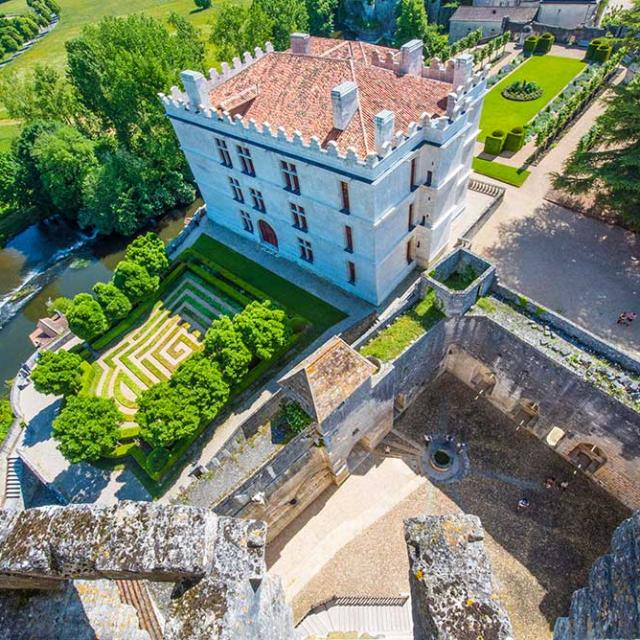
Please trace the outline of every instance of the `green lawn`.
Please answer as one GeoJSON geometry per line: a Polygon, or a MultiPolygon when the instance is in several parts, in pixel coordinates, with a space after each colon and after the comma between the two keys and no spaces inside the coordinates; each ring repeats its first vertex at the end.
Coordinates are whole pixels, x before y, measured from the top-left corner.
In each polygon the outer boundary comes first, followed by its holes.
{"type": "Polygon", "coordinates": [[[513,186],[520,187],[530,175],[529,171],[520,169],[494,161],[489,161],[478,157],[474,157],[472,163],[472,169],[479,174],[490,177],[513,186]]]}
{"type": "Polygon", "coordinates": [[[311,294],[288,281],[206,235],[201,235],[192,248],[201,256],[204,261],[209,261],[219,266],[258,289],[278,303],[311,321],[319,333],[336,323],[344,318],[345,314],[311,294]]]}
{"type": "Polygon", "coordinates": [[[0,152],[8,150],[12,141],[19,133],[20,126],[17,122],[9,120],[4,121],[0,119],[0,152]]]}
{"type": "Polygon", "coordinates": [[[547,55],[532,57],[491,89],[484,100],[480,123],[481,130],[478,140],[483,141],[488,134],[497,129],[506,131],[516,126],[523,126],[540,111],[586,66],[585,62],[576,59],[547,55]],[[501,95],[501,91],[513,82],[522,79],[537,82],[544,90],[542,96],[536,100],[521,102],[506,99],[501,95]]]}
{"type": "Polygon", "coordinates": [[[438,308],[436,302],[435,292],[431,289],[418,304],[407,312],[401,315],[362,348],[361,353],[366,356],[372,356],[384,361],[389,361],[394,359],[399,355],[413,342],[445,316],[438,308]]]}

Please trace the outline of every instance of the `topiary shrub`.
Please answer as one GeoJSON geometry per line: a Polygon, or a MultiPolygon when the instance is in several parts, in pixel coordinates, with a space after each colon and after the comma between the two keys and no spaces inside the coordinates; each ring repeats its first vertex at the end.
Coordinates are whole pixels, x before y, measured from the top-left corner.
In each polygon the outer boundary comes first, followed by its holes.
{"type": "Polygon", "coordinates": [[[554,35],[548,32],[546,32],[541,35],[536,44],[535,51],[536,54],[544,55],[550,51],[553,44],[555,40],[554,35]]]}
{"type": "Polygon", "coordinates": [[[523,54],[527,57],[532,55],[536,49],[539,38],[539,36],[535,35],[529,35],[525,40],[523,46],[523,54]]]}
{"type": "Polygon", "coordinates": [[[602,44],[598,46],[593,55],[592,61],[596,63],[605,63],[610,57],[612,52],[612,48],[610,44],[602,44]]]}
{"type": "Polygon", "coordinates": [[[523,127],[518,126],[514,127],[507,133],[504,145],[504,150],[515,152],[519,151],[523,147],[525,139],[525,131],[523,127]]]}
{"type": "Polygon", "coordinates": [[[502,96],[510,100],[519,101],[530,101],[538,98],[542,95],[543,90],[537,83],[523,79],[512,83],[501,92],[502,96]]]}
{"type": "Polygon", "coordinates": [[[146,459],[146,463],[151,471],[156,472],[162,470],[167,463],[170,455],[169,451],[163,447],[157,447],[152,450],[148,455],[146,459]]]}
{"type": "Polygon", "coordinates": [[[506,137],[506,133],[501,130],[496,130],[491,133],[493,134],[487,135],[485,140],[484,153],[491,155],[498,155],[502,152],[504,145],[506,137]]]}
{"type": "Polygon", "coordinates": [[[585,55],[585,59],[590,61],[593,60],[596,49],[602,44],[604,39],[600,38],[595,38],[590,41],[588,46],[587,51],[585,55]]]}

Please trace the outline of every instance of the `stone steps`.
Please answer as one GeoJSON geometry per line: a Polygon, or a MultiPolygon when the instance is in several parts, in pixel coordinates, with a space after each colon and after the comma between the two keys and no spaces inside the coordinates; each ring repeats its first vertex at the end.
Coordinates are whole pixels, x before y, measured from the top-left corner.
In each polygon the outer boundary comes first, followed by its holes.
{"type": "Polygon", "coordinates": [[[573,593],[568,617],[557,619],[554,631],[554,640],[635,640],[640,637],[640,512],[636,512],[616,529],[612,538],[611,552],[596,561],[590,572],[588,586],[573,593]]]}
{"type": "Polygon", "coordinates": [[[122,602],[135,608],[137,612],[140,628],[145,630],[149,635],[152,640],[163,640],[163,634],[162,628],[151,600],[145,582],[136,580],[118,580],[116,581],[122,602]]]}

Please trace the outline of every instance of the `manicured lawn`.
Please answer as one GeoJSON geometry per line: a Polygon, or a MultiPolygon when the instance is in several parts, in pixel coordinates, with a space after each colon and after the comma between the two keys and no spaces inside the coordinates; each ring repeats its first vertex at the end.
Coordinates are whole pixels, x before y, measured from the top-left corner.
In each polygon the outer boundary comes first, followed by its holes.
{"type": "Polygon", "coordinates": [[[530,174],[529,171],[520,169],[494,161],[489,161],[478,157],[474,157],[472,163],[472,169],[479,174],[484,175],[514,186],[519,187],[523,184],[530,174]]]}
{"type": "Polygon", "coordinates": [[[192,247],[204,260],[220,267],[246,282],[247,284],[260,290],[275,302],[311,321],[318,334],[346,317],[342,312],[288,281],[206,235],[201,235],[192,247]]]}
{"type": "Polygon", "coordinates": [[[478,138],[482,142],[488,134],[497,129],[506,131],[516,126],[523,126],[549,103],[586,65],[583,61],[571,58],[546,55],[532,57],[492,88],[485,98],[480,123],[481,132],[478,138]],[[544,89],[542,96],[535,100],[524,102],[513,101],[502,97],[501,91],[516,80],[525,80],[534,81],[544,89]]]}
{"type": "Polygon", "coordinates": [[[435,291],[429,291],[424,298],[416,306],[400,316],[361,349],[361,353],[366,356],[372,356],[384,361],[392,360],[402,353],[408,346],[444,317],[436,305],[435,291]]]}
{"type": "MultiPolygon", "coordinates": [[[[17,122],[10,120],[4,121],[0,120],[0,152],[7,151],[10,147],[12,140],[19,135],[20,126],[17,122]]],[[[0,112],[0,119],[2,116],[0,112]]]]}

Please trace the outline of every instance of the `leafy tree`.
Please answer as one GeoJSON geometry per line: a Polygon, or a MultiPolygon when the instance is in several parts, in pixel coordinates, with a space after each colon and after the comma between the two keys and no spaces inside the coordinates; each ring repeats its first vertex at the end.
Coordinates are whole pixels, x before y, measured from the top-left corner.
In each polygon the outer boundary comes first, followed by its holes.
{"type": "Polygon", "coordinates": [[[68,126],[60,126],[53,131],[44,133],[38,137],[34,144],[32,153],[41,183],[46,190],[48,198],[56,209],[69,218],[75,218],[83,203],[83,183],[87,175],[97,168],[97,160],[95,154],[95,143],[84,136],[75,129],[68,126]]]}
{"type": "Polygon", "coordinates": [[[99,303],[89,293],[80,293],[74,297],[71,307],[67,311],[66,316],[71,330],[75,335],[84,340],[90,340],[107,331],[109,325],[104,312],[99,303]]]}
{"type": "Polygon", "coordinates": [[[309,18],[304,0],[253,0],[250,11],[260,8],[273,23],[272,32],[272,43],[276,49],[281,50],[287,49],[290,45],[290,34],[293,32],[308,32],[309,18]]]}
{"type": "Polygon", "coordinates": [[[3,33],[0,37],[0,46],[4,52],[11,53],[15,52],[19,49],[21,45],[21,41],[17,39],[13,36],[8,33],[3,33]]]}
{"type": "Polygon", "coordinates": [[[69,311],[73,306],[73,302],[71,299],[64,297],[58,297],[53,300],[47,304],[47,309],[49,313],[57,312],[62,314],[66,316],[69,311]]]}
{"type": "MultiPolygon", "coordinates": [[[[219,6],[219,10],[213,25],[210,37],[210,42],[215,45],[217,56],[220,60],[231,61],[233,57],[242,55],[244,44],[243,30],[248,18],[248,12],[246,8],[237,5],[229,0],[223,0],[219,6]]],[[[271,34],[271,29],[269,29],[269,37],[271,34]]]]}
{"type": "Polygon", "coordinates": [[[189,403],[198,408],[200,415],[200,422],[210,421],[216,416],[219,410],[226,402],[229,396],[229,386],[225,381],[217,364],[202,354],[198,353],[191,356],[180,365],[172,377],[171,383],[181,395],[188,399],[189,403]]]}
{"type": "Polygon", "coordinates": [[[309,28],[311,34],[319,36],[327,36],[331,35],[335,27],[334,21],[338,5],[338,0],[307,0],[306,3],[307,12],[309,17],[309,28]]]}
{"type": "Polygon", "coordinates": [[[440,34],[439,27],[434,24],[428,24],[426,9],[422,0],[401,0],[397,11],[395,40],[398,47],[413,39],[421,39],[424,44],[424,54],[427,59],[436,56],[444,59],[448,57],[448,51],[447,36],[440,34]]]}
{"type": "Polygon", "coordinates": [[[134,304],[152,295],[158,290],[159,284],[159,277],[150,275],[146,268],[138,264],[127,260],[122,260],[117,266],[114,272],[113,280],[113,284],[124,293],[129,300],[134,304]]]}
{"type": "Polygon", "coordinates": [[[75,395],[80,391],[82,383],[82,374],[81,370],[82,358],[78,355],[65,350],[61,350],[56,352],[46,351],[42,353],[31,375],[35,388],[39,393],[68,396],[75,395]]]}
{"type": "Polygon", "coordinates": [[[71,396],[67,400],[61,412],[52,424],[54,437],[58,442],[58,448],[67,460],[72,463],[78,463],[84,461],[93,462],[112,451],[118,443],[119,433],[119,427],[123,418],[112,399],[107,399],[90,396],[71,396]]]}
{"type": "Polygon", "coordinates": [[[200,426],[200,413],[197,407],[191,404],[188,399],[175,387],[168,382],[164,382],[155,385],[144,391],[138,399],[138,408],[135,419],[141,430],[141,436],[150,444],[155,447],[166,447],[181,439],[193,435],[200,426]]]}
{"type": "Polygon", "coordinates": [[[284,346],[288,338],[288,328],[285,322],[285,312],[274,307],[270,301],[252,301],[241,312],[234,317],[234,323],[244,342],[253,354],[263,360],[267,360],[272,357],[276,350],[284,346]]]}
{"type": "Polygon", "coordinates": [[[239,382],[247,373],[252,360],[252,354],[243,341],[242,336],[237,329],[233,321],[227,316],[221,316],[215,320],[205,334],[205,353],[219,364],[226,379],[232,384],[239,382]]]}
{"type": "Polygon", "coordinates": [[[125,259],[138,264],[146,268],[151,275],[159,275],[168,268],[169,264],[164,242],[156,233],[149,232],[136,238],[126,248],[125,259]]]}
{"type": "Polygon", "coordinates": [[[98,302],[102,308],[109,324],[112,325],[117,321],[127,316],[132,308],[132,304],[124,293],[112,283],[102,283],[100,282],[93,286],[93,292],[98,302]]]}
{"type": "Polygon", "coordinates": [[[613,95],[605,99],[607,104],[606,111],[595,121],[599,134],[596,144],[592,146],[579,146],[566,162],[562,174],[553,174],[554,186],[574,195],[592,193],[596,196],[596,205],[620,214],[624,220],[635,226],[640,226],[640,179],[640,108],[640,77],[636,76],[630,83],[611,86],[613,95]]]}
{"type": "Polygon", "coordinates": [[[4,440],[10,428],[13,423],[14,417],[11,409],[11,405],[9,400],[0,400],[0,443],[4,440]]]}
{"type": "Polygon", "coordinates": [[[16,184],[18,173],[20,168],[13,153],[9,152],[5,153],[0,152],[0,213],[4,207],[14,207],[18,196],[16,189],[16,184]]]}
{"type": "Polygon", "coordinates": [[[246,18],[242,26],[240,34],[242,46],[241,55],[246,51],[253,52],[256,47],[264,48],[266,42],[273,40],[274,20],[259,6],[253,6],[247,12],[246,18]]]}
{"type": "Polygon", "coordinates": [[[202,10],[210,8],[212,4],[211,0],[194,0],[195,5],[202,10]]]}

